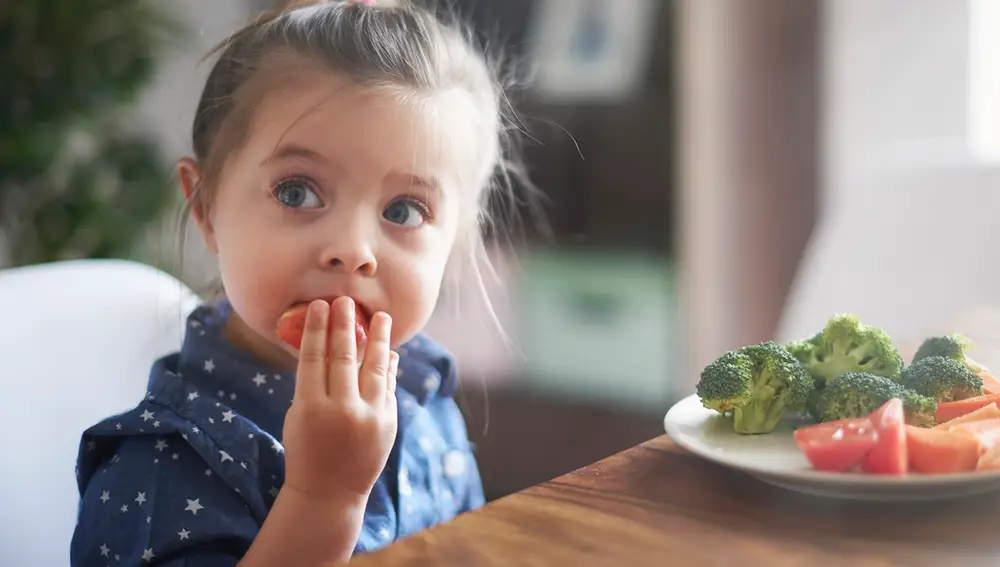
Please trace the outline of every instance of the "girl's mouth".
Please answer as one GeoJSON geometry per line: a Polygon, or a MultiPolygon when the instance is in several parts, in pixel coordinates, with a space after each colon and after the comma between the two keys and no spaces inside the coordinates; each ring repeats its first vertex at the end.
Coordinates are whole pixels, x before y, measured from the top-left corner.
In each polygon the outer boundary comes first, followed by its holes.
{"type": "MultiPolygon", "coordinates": [[[[305,326],[306,312],[311,301],[297,303],[283,313],[276,324],[276,334],[284,341],[296,350],[300,349],[305,326]]],[[[355,300],[355,335],[359,356],[363,349],[370,325],[370,317],[364,305],[355,300]]],[[[336,298],[320,298],[328,303],[332,303],[336,298]]]]}

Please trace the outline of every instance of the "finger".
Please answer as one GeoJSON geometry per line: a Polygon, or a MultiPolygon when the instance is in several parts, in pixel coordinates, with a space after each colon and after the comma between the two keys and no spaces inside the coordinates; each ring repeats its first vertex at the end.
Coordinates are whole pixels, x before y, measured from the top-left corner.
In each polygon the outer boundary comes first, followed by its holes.
{"type": "Polygon", "coordinates": [[[355,334],[355,310],[354,301],[349,297],[344,296],[336,299],[333,303],[331,309],[331,327],[328,346],[329,358],[327,376],[327,390],[331,398],[350,398],[359,396],[358,383],[358,373],[357,348],[355,334]]]}
{"type": "Polygon", "coordinates": [[[330,306],[324,300],[312,301],[307,310],[302,340],[298,355],[298,365],[295,383],[294,399],[300,399],[314,398],[327,395],[326,376],[326,352],[328,323],[330,312],[330,306]]]}
{"type": "Polygon", "coordinates": [[[383,312],[378,312],[372,319],[364,358],[359,375],[359,385],[362,397],[368,404],[383,400],[390,361],[391,316],[383,312]]]}
{"type": "Polygon", "coordinates": [[[386,385],[386,393],[389,398],[395,399],[395,392],[397,384],[397,379],[399,359],[400,358],[398,353],[394,351],[390,351],[389,369],[387,374],[386,385]]]}

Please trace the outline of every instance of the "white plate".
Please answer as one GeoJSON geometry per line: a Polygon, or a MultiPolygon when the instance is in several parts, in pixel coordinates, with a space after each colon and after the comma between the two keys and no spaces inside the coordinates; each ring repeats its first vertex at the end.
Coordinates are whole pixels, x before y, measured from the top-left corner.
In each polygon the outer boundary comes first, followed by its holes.
{"type": "Polygon", "coordinates": [[[905,477],[890,477],[852,473],[831,473],[814,470],[798,448],[792,436],[796,422],[784,421],[770,434],[751,436],[735,434],[731,421],[704,407],[696,395],[692,395],[673,405],[664,418],[665,430],[672,440],[693,453],[724,466],[743,471],[769,484],[809,494],[845,499],[879,501],[910,501],[946,499],[972,495],[1000,489],[1000,471],[988,471],[942,475],[927,475],[911,474],[905,477]]]}

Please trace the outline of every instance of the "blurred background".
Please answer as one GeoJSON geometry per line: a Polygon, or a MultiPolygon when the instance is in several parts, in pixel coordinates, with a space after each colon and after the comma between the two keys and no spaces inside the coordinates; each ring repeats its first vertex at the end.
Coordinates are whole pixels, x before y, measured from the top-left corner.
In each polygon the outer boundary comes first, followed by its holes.
{"type": "MultiPolygon", "coordinates": [[[[429,332],[456,353],[462,368],[462,401],[491,500],[559,475],[662,433],[662,417],[673,402],[692,393],[700,368],[724,350],[762,340],[785,340],[813,333],[833,312],[852,311],[889,331],[907,353],[929,332],[960,330],[980,341],[979,361],[997,364],[994,212],[1000,208],[1000,2],[989,0],[451,0],[476,28],[526,63],[534,84],[514,99],[529,136],[524,147],[531,175],[549,201],[544,212],[551,231],[531,226],[515,248],[493,247],[500,278],[491,284],[494,305],[511,344],[495,329],[471,282],[446,290],[429,332]]],[[[127,258],[156,266],[201,292],[217,272],[195,233],[178,234],[181,197],[171,165],[190,150],[190,123],[209,64],[201,59],[215,43],[274,2],[263,0],[174,0],[170,3],[137,0],[0,2],[0,269],[79,258],[127,258]]]]}

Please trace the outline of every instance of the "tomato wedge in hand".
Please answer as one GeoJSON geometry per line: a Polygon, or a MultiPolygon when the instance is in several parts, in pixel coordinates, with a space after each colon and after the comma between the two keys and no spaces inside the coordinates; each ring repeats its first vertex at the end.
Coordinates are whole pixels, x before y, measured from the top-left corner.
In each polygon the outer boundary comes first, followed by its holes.
{"type": "Polygon", "coordinates": [[[903,401],[897,398],[890,400],[870,415],[870,419],[878,435],[877,444],[867,453],[862,462],[861,469],[863,473],[896,476],[906,475],[908,471],[908,454],[903,401]]]}
{"type": "MultiPolygon", "coordinates": [[[[308,304],[300,304],[286,311],[279,319],[276,326],[276,334],[285,342],[297,350],[301,347],[308,304]]],[[[355,336],[360,355],[367,336],[367,317],[355,302],[355,336]]]]}
{"type": "Polygon", "coordinates": [[[836,472],[849,471],[865,457],[878,443],[879,435],[870,418],[855,418],[814,424],[797,429],[793,435],[796,442],[814,468],[821,471],[836,472]]]}

